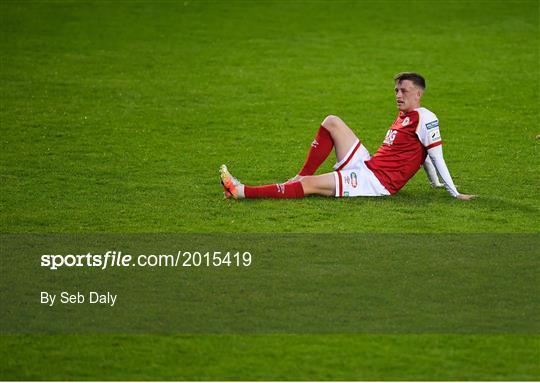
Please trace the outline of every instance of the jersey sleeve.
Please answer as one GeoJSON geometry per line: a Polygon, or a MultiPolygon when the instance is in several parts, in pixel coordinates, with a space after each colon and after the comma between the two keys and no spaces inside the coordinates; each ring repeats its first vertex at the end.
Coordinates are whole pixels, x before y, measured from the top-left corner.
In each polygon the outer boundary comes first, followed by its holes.
{"type": "Polygon", "coordinates": [[[442,146],[437,146],[439,147],[434,147],[428,150],[428,155],[432,161],[437,171],[441,177],[443,181],[445,187],[448,192],[454,197],[456,197],[460,194],[455,186],[446,164],[443,155],[442,146]]]}
{"type": "Polygon", "coordinates": [[[429,180],[432,187],[435,188],[444,186],[444,185],[440,183],[439,178],[436,167],[434,165],[428,153],[424,162],[423,167],[429,180]]]}
{"type": "Polygon", "coordinates": [[[439,123],[438,119],[436,115],[430,112],[426,112],[420,114],[419,124],[416,133],[420,141],[427,150],[442,144],[442,140],[439,128],[439,123]]]}

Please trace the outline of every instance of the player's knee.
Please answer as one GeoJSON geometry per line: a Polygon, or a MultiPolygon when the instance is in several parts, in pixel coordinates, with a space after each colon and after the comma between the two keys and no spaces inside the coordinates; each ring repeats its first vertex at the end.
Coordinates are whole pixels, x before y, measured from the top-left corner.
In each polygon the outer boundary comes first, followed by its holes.
{"type": "Polygon", "coordinates": [[[331,131],[337,129],[338,129],[343,125],[343,121],[337,116],[333,115],[329,115],[323,120],[322,124],[327,130],[331,131]]]}

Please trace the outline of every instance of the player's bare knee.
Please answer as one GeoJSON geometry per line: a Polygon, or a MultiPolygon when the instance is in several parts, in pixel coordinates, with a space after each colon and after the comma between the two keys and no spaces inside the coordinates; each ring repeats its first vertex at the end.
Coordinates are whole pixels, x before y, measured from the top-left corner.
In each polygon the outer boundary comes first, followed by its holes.
{"type": "Polygon", "coordinates": [[[327,129],[330,129],[336,126],[339,119],[340,118],[334,115],[329,115],[325,117],[321,124],[322,125],[327,129]]]}
{"type": "Polygon", "coordinates": [[[323,126],[329,131],[336,130],[343,126],[343,121],[337,116],[333,115],[329,115],[323,120],[322,125],[323,126]]]}
{"type": "Polygon", "coordinates": [[[329,130],[333,129],[337,127],[341,121],[341,118],[337,117],[339,116],[330,115],[328,116],[326,116],[321,125],[325,127],[325,128],[329,130]]]}

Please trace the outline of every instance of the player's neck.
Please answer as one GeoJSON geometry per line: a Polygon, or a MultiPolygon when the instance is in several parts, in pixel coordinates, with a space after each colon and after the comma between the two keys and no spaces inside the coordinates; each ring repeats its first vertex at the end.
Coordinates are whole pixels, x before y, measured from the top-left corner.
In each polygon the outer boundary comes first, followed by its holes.
{"type": "Polygon", "coordinates": [[[416,104],[416,105],[412,107],[407,109],[408,110],[401,110],[400,112],[403,114],[407,114],[411,112],[416,110],[421,107],[420,104],[416,104]]]}

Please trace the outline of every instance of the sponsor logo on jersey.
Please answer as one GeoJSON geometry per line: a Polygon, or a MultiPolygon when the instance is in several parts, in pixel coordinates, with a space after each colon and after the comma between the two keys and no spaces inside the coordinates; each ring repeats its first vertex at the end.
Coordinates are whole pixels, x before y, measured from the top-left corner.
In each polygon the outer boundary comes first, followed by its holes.
{"type": "Polygon", "coordinates": [[[351,186],[354,188],[358,187],[357,186],[357,176],[355,172],[352,172],[351,175],[351,186]]]}
{"type": "Polygon", "coordinates": [[[432,121],[426,124],[427,131],[428,130],[435,128],[439,126],[438,124],[438,120],[433,120],[435,121],[432,121]]]}
{"type": "Polygon", "coordinates": [[[432,141],[436,141],[441,139],[440,132],[438,129],[437,130],[430,133],[430,136],[432,141]]]}
{"type": "Polygon", "coordinates": [[[383,144],[392,145],[394,141],[398,131],[397,130],[393,130],[389,129],[387,133],[383,142],[383,144]]]}
{"type": "Polygon", "coordinates": [[[402,125],[403,126],[405,126],[409,124],[410,123],[410,119],[411,118],[407,117],[403,120],[402,125]]]}

